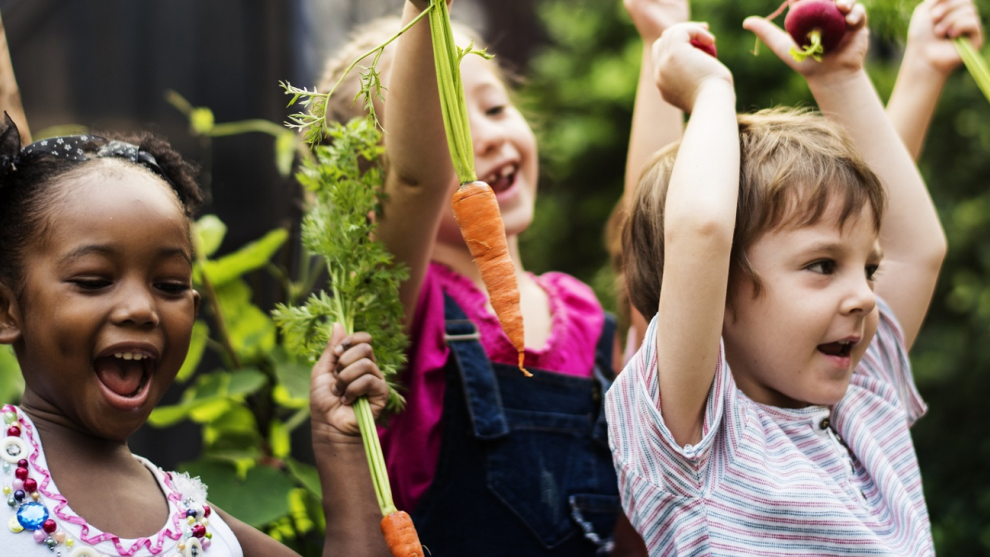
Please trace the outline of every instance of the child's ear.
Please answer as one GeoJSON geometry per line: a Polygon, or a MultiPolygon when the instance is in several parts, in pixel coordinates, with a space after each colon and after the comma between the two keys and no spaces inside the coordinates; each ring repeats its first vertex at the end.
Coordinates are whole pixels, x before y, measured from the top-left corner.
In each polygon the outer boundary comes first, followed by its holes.
{"type": "Polygon", "coordinates": [[[19,305],[13,290],[8,287],[6,283],[0,282],[0,344],[13,344],[19,340],[21,336],[21,329],[20,324],[21,318],[19,305]]]}

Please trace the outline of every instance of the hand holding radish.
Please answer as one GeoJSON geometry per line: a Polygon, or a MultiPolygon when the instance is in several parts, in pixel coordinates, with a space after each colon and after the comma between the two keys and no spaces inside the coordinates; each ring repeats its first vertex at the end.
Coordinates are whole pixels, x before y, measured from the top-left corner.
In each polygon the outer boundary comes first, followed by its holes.
{"type": "Polygon", "coordinates": [[[653,64],[655,71],[655,78],[664,100],[685,112],[691,112],[700,91],[709,84],[728,84],[731,88],[733,81],[731,73],[722,63],[704,51],[704,47],[714,45],[715,38],[709,31],[706,23],[689,22],[675,25],[666,31],[653,47],[653,64]]]}
{"type": "Polygon", "coordinates": [[[959,53],[952,43],[952,39],[966,36],[977,50],[983,45],[983,35],[979,16],[972,0],[925,0],[916,7],[913,13],[909,27],[905,60],[913,60],[921,62],[942,75],[947,75],[962,63],[959,53]]]}
{"type": "Polygon", "coordinates": [[[361,443],[358,424],[352,405],[358,397],[366,396],[375,416],[379,415],[387,400],[388,388],[383,376],[375,361],[370,335],[360,332],[347,336],[343,327],[337,323],[326,349],[313,369],[311,377],[311,395],[310,406],[314,440],[320,437],[333,443],[361,443]]]}
{"type": "MultiPolygon", "coordinates": [[[[850,0],[838,0],[835,5],[843,16],[846,24],[844,36],[836,42],[834,37],[825,35],[825,27],[816,22],[795,21],[791,24],[801,28],[819,28],[823,31],[821,43],[831,46],[835,43],[833,48],[827,49],[821,57],[821,62],[809,58],[798,61],[791,54],[792,49],[799,46],[789,34],[766,18],[753,16],[746,19],[743,24],[744,28],[751,31],[781,59],[796,71],[809,79],[824,75],[835,76],[839,73],[852,74],[862,70],[866,53],[869,45],[869,32],[866,25],[867,20],[865,10],[862,5],[850,0]]],[[[819,2],[832,0],[801,0],[791,5],[791,10],[803,2],[819,2]]]]}
{"type": "Polygon", "coordinates": [[[667,29],[676,24],[688,21],[690,15],[689,2],[685,0],[624,0],[624,5],[644,43],[651,44],[657,40],[667,29]]]}

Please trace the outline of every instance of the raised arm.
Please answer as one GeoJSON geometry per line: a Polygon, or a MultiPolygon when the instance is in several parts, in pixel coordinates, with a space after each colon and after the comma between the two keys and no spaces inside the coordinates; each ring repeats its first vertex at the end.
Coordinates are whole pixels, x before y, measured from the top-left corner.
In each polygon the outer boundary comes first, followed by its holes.
{"type": "Polygon", "coordinates": [[[705,404],[716,370],[725,307],[730,257],[738,192],[739,156],[738,126],[735,111],[735,95],[730,72],[714,58],[690,45],[691,40],[713,41],[704,24],[686,23],[670,27],[655,46],[653,59],[661,92],[668,102],[691,114],[673,169],[665,202],[664,229],[664,259],[655,338],[656,348],[661,408],[665,423],[679,445],[694,443],[701,439],[705,404]]]}
{"type": "Polygon", "coordinates": [[[753,31],[784,61],[805,77],[822,112],[842,125],[866,161],[883,183],[888,199],[887,211],[883,219],[880,240],[884,256],[875,291],[889,303],[903,328],[907,347],[912,345],[927,311],[946,249],[945,236],[924,182],[914,162],[887,116],[883,106],[863,66],[869,41],[865,12],[861,5],[852,5],[851,0],[836,3],[847,16],[848,30],[841,44],[820,63],[810,59],[796,63],[788,53],[794,41],[783,30],[761,18],[748,18],[743,26],[753,31]]]}
{"type": "MultiPolygon", "coordinates": [[[[441,215],[449,203],[456,181],[448,150],[440,107],[429,22],[424,18],[398,40],[388,86],[385,114],[385,141],[388,164],[385,188],[389,197],[380,220],[378,234],[398,260],[409,266],[410,278],[400,287],[400,297],[406,310],[406,324],[410,323],[429,261],[441,215]]],[[[408,0],[405,5],[403,24],[408,23],[430,4],[428,0],[408,0]]]]}
{"type": "Polygon", "coordinates": [[[677,23],[686,22],[689,17],[689,4],[687,0],[624,0],[625,7],[632,19],[643,42],[643,54],[635,101],[626,166],[624,199],[628,202],[638,182],[644,166],[655,152],[666,145],[680,139],[683,131],[683,114],[681,110],[664,101],[659,91],[652,60],[652,47],[666,29],[677,23]]]}
{"type": "Polygon", "coordinates": [[[914,9],[908,32],[907,44],[895,86],[887,106],[887,113],[894,127],[912,156],[917,159],[921,152],[926,134],[940,95],[948,77],[962,62],[952,40],[959,37],[966,37],[978,49],[982,46],[983,38],[980,20],[972,0],[925,0],[914,9]]]}
{"type": "Polygon", "coordinates": [[[27,123],[18,86],[15,77],[4,26],[0,19],[0,111],[6,111],[17,126],[20,136],[22,145],[26,145],[31,142],[31,135],[27,123]]]}

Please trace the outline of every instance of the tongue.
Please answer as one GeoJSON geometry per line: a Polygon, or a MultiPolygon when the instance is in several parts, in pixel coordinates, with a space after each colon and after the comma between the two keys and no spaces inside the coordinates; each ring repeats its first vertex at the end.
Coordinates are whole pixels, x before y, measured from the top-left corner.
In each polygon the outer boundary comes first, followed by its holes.
{"type": "Polygon", "coordinates": [[[841,344],[837,342],[832,343],[824,344],[818,346],[818,350],[826,354],[831,355],[842,355],[844,348],[841,344]]]}
{"type": "Polygon", "coordinates": [[[116,394],[129,397],[135,394],[141,386],[144,370],[141,361],[124,360],[113,357],[99,358],[95,363],[96,374],[101,382],[116,394]]]}

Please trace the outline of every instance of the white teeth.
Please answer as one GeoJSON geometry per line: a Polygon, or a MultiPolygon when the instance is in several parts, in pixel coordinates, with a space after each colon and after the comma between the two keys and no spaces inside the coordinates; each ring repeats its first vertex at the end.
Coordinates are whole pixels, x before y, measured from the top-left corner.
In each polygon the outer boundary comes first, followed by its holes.
{"type": "Polygon", "coordinates": [[[852,343],[850,341],[842,340],[837,342],[841,345],[848,345],[852,343]]]}
{"type": "Polygon", "coordinates": [[[114,356],[116,358],[126,360],[142,360],[146,358],[146,356],[142,354],[138,353],[115,353],[114,356]]]}

